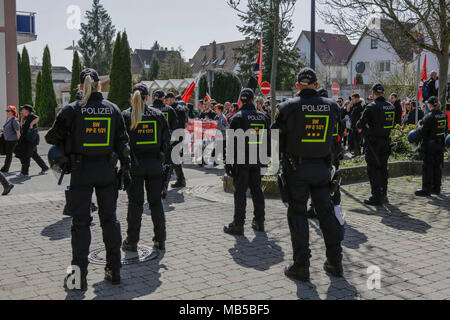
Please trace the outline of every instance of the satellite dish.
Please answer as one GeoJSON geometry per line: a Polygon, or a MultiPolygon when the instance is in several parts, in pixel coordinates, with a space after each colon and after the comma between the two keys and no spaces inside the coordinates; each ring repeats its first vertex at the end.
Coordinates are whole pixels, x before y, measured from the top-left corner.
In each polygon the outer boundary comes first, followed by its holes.
{"type": "Polygon", "coordinates": [[[364,62],[358,62],[356,65],[356,72],[360,74],[364,73],[364,72],[366,68],[366,67],[364,62]]]}

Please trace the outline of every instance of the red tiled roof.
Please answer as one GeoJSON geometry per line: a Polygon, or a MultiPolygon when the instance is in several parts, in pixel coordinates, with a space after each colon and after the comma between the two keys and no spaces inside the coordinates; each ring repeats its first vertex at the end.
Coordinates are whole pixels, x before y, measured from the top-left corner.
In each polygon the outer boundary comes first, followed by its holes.
{"type": "MultiPolygon", "coordinates": [[[[316,53],[319,57],[321,61],[324,65],[346,65],[349,57],[354,47],[349,40],[346,35],[333,34],[329,33],[321,32],[316,32],[315,40],[316,44],[316,53]]],[[[311,41],[311,31],[302,31],[302,35],[304,33],[308,40],[311,41]]]]}

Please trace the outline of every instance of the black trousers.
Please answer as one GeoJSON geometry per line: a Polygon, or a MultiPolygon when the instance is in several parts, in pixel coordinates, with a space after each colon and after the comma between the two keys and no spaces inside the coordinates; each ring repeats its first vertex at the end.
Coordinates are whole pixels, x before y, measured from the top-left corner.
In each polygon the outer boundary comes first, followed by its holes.
{"type": "Polygon", "coordinates": [[[10,184],[6,178],[3,173],[0,172],[0,184],[5,188],[10,185],[10,184]]]}
{"type": "Polygon", "coordinates": [[[13,155],[13,153],[18,141],[5,141],[5,154],[6,156],[4,164],[2,168],[2,171],[6,172],[10,172],[9,171],[12,161],[13,155]]]}
{"type": "Polygon", "coordinates": [[[330,263],[336,264],[342,262],[342,250],[341,245],[344,230],[337,219],[334,212],[333,204],[331,200],[329,184],[330,180],[330,172],[325,162],[326,161],[319,160],[312,162],[305,162],[297,166],[296,171],[290,171],[287,175],[287,185],[290,199],[288,213],[288,220],[293,248],[293,258],[295,263],[300,265],[309,266],[309,261],[311,256],[311,252],[309,248],[309,224],[307,216],[307,204],[309,196],[311,195],[323,234],[326,247],[326,255],[330,263]]]}
{"type": "MultiPolygon", "coordinates": [[[[333,141],[332,148],[332,162],[333,166],[337,169],[335,170],[338,171],[340,167],[340,162],[339,158],[341,151],[341,144],[338,142],[333,141]]],[[[333,204],[337,206],[341,204],[341,194],[340,185],[337,189],[337,190],[333,196],[332,195],[332,200],[333,204]]]]}
{"type": "Polygon", "coordinates": [[[358,131],[357,129],[352,129],[351,132],[349,140],[349,146],[351,151],[355,153],[355,155],[361,155],[362,141],[362,136],[358,131]]]}
{"type": "Polygon", "coordinates": [[[127,217],[128,227],[127,234],[129,243],[138,243],[140,239],[140,234],[143,210],[144,210],[144,187],[147,194],[147,198],[151,212],[151,216],[154,226],[154,240],[161,241],[166,241],[166,228],[165,217],[161,197],[161,190],[163,182],[163,170],[161,162],[157,155],[137,155],[138,159],[139,165],[133,164],[131,169],[132,183],[127,191],[129,200],[127,217]]]}
{"type": "Polygon", "coordinates": [[[365,156],[367,164],[367,171],[370,182],[372,195],[375,199],[380,200],[385,196],[387,196],[388,184],[388,161],[391,153],[390,138],[380,137],[366,137],[365,156]]]}
{"type": "Polygon", "coordinates": [[[249,187],[250,189],[254,206],[254,217],[257,222],[264,223],[265,219],[265,201],[264,194],[261,188],[261,170],[259,165],[236,165],[234,175],[233,182],[235,190],[234,197],[235,210],[234,221],[237,225],[245,225],[247,197],[246,193],[249,187]]]}
{"type": "Polygon", "coordinates": [[[32,159],[38,164],[41,169],[41,170],[45,171],[49,169],[44,160],[41,158],[37,152],[37,148],[35,146],[34,149],[31,154],[31,156],[27,155],[21,158],[21,165],[22,163],[21,173],[25,175],[29,175],[29,170],[30,164],[32,159]]]}
{"type": "Polygon", "coordinates": [[[114,269],[120,268],[121,264],[121,241],[122,243],[120,224],[117,218],[116,213],[118,193],[115,169],[111,167],[106,157],[101,158],[96,158],[84,157],[81,168],[71,174],[71,178],[70,191],[68,192],[67,205],[73,216],[71,234],[72,232],[72,264],[80,268],[82,277],[87,275],[88,259],[89,249],[91,241],[91,232],[90,228],[91,220],[91,209],[92,195],[95,188],[96,195],[99,209],[98,210],[106,252],[107,267],[114,269]]]}
{"type": "Polygon", "coordinates": [[[442,181],[442,172],[443,158],[444,154],[442,145],[441,145],[433,141],[424,142],[424,147],[422,152],[423,162],[422,171],[423,175],[422,180],[422,189],[430,192],[434,190],[440,190],[442,181]]]}

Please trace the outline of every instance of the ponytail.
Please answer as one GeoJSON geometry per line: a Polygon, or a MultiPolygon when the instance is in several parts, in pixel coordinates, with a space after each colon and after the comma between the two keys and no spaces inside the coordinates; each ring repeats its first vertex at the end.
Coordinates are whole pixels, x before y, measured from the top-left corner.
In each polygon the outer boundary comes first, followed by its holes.
{"type": "Polygon", "coordinates": [[[93,80],[91,76],[89,74],[87,77],[86,75],[83,85],[83,93],[82,106],[86,106],[87,103],[91,96],[92,92],[97,92],[98,88],[98,82],[93,82],[93,80]]]}
{"type": "Polygon", "coordinates": [[[140,90],[136,90],[133,95],[132,98],[131,104],[133,108],[132,107],[131,120],[131,130],[135,130],[140,122],[141,122],[143,113],[144,113],[145,107],[144,98],[142,95],[140,90]]]}

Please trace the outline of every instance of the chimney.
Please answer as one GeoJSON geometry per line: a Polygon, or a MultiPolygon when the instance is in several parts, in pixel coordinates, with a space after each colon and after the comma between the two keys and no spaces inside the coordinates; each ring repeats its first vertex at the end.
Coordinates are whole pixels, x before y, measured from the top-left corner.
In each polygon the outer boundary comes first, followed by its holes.
{"type": "Polygon", "coordinates": [[[212,46],[212,61],[216,61],[217,59],[217,45],[216,41],[213,41],[212,46]]]}

